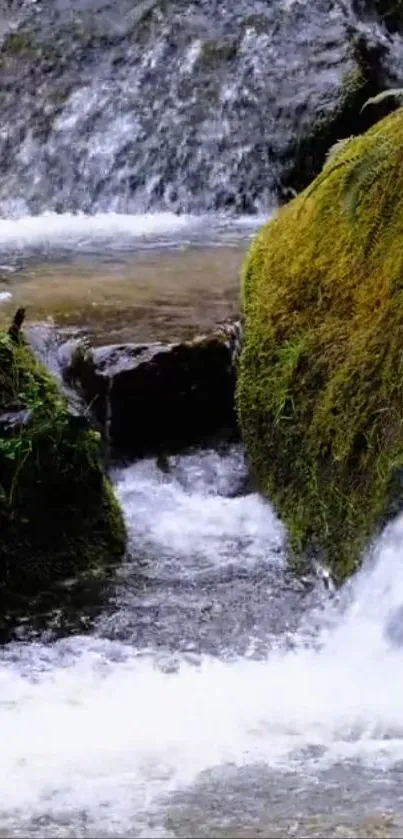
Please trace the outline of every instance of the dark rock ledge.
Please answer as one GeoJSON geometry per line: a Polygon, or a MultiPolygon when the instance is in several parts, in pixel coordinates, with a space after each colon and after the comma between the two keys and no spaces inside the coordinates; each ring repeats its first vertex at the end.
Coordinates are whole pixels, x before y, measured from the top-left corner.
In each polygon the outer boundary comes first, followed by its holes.
{"type": "Polygon", "coordinates": [[[238,435],[235,405],[236,362],[241,343],[241,321],[222,323],[212,332],[181,343],[124,344],[92,348],[79,341],[73,342],[68,353],[63,350],[64,363],[63,376],[66,383],[76,388],[83,398],[93,419],[101,428],[114,454],[135,457],[174,451],[213,440],[232,439],[238,435]]]}

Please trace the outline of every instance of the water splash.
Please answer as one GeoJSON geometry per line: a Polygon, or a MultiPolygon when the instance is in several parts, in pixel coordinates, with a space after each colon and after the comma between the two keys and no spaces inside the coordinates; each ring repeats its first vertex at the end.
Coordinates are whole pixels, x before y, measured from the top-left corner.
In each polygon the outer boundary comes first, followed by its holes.
{"type": "Polygon", "coordinates": [[[207,568],[222,568],[227,564],[252,568],[258,562],[274,563],[282,568],[285,562],[281,552],[284,539],[284,531],[271,508],[256,494],[237,494],[247,476],[243,453],[235,447],[226,458],[210,451],[192,456],[169,458],[169,474],[164,474],[154,462],[146,460],[115,474],[119,496],[126,513],[132,545],[146,545],[152,556],[157,555],[157,565],[165,558],[169,563],[171,575],[174,568],[181,575],[202,573],[207,568]]]}
{"type": "Polygon", "coordinates": [[[0,253],[14,258],[27,258],[31,255],[55,255],[74,256],[78,254],[89,254],[94,257],[101,252],[122,252],[145,248],[177,248],[200,243],[204,245],[237,242],[252,236],[265,219],[260,216],[231,220],[221,215],[202,216],[178,215],[171,213],[157,213],[128,215],[110,212],[90,216],[82,213],[72,214],[59,214],[49,212],[39,216],[24,216],[20,218],[0,219],[0,253]]]}
{"type": "MultiPolygon", "coordinates": [[[[33,836],[46,827],[67,836],[72,829],[98,836],[107,825],[111,835],[122,835],[136,827],[137,835],[151,830],[156,809],[172,791],[191,786],[203,771],[218,767],[262,764],[278,772],[294,770],[312,778],[340,762],[362,764],[377,772],[396,767],[403,759],[403,647],[398,636],[390,633],[390,619],[400,620],[403,601],[403,577],[401,570],[403,523],[402,516],[387,530],[355,579],[325,609],[315,638],[308,642],[305,634],[295,633],[293,650],[271,650],[261,662],[245,656],[227,662],[214,655],[165,657],[161,651],[135,649],[128,643],[80,637],[57,642],[52,646],[11,644],[2,651],[0,677],[0,727],[2,734],[0,823],[9,829],[22,824],[33,836]]],[[[210,563],[226,562],[226,551],[217,553],[219,528],[225,543],[227,529],[244,533],[245,525],[261,545],[282,535],[274,518],[249,497],[224,498],[216,491],[220,484],[219,461],[210,461],[210,470],[202,469],[196,457],[187,472],[190,494],[180,484],[178,475],[165,483],[148,465],[120,473],[119,489],[133,534],[139,539],[149,532],[153,541],[179,557],[195,545],[210,563]],[[140,498],[154,486],[155,508],[143,507],[140,498]],[[158,521],[160,506],[171,513],[158,521]]],[[[242,546],[235,561],[248,562],[242,546]]],[[[158,835],[165,835],[159,822],[158,835]]],[[[173,465],[183,470],[183,461],[173,465]]]]}

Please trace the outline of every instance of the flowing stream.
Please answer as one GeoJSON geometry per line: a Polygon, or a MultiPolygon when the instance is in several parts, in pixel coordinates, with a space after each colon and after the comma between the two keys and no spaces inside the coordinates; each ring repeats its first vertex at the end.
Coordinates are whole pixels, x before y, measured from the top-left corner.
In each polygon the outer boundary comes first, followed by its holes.
{"type": "MultiPolygon", "coordinates": [[[[327,590],[321,578],[296,579],[286,564],[284,530],[270,506],[253,489],[241,446],[171,456],[167,473],[151,459],[114,469],[113,478],[128,524],[130,539],[127,561],[106,580],[82,588],[68,584],[60,604],[48,599],[40,610],[3,629],[0,653],[0,836],[5,837],[162,837],[400,836],[403,826],[403,577],[401,573],[402,518],[393,523],[363,565],[362,571],[337,595],[327,590]]],[[[203,311],[206,323],[237,304],[240,262],[257,222],[140,216],[120,220],[113,216],[77,221],[68,217],[0,222],[3,275],[3,311],[28,297],[31,305],[61,324],[59,291],[72,283],[70,305],[81,298],[100,304],[110,284],[123,303],[132,285],[144,294],[142,315],[125,313],[133,337],[154,334],[158,322],[166,337],[194,328],[203,311]],[[170,317],[166,319],[166,294],[173,302],[170,317]]],[[[105,337],[112,322],[118,336],[125,320],[118,305],[97,338],[105,337]]]]}
{"type": "MultiPolygon", "coordinates": [[[[328,590],[322,577],[296,578],[287,565],[284,530],[270,506],[254,490],[241,446],[171,456],[167,472],[150,459],[114,468],[112,476],[127,520],[130,540],[127,560],[106,579],[81,587],[69,580],[59,601],[47,597],[14,625],[2,614],[0,657],[0,837],[263,837],[399,837],[403,831],[403,517],[392,523],[363,563],[362,570],[338,593],[328,590]]],[[[299,149],[315,121],[333,117],[358,67],[353,45],[360,37],[379,58],[383,83],[401,84],[402,38],[381,25],[369,0],[50,0],[13,0],[2,4],[0,26],[0,326],[8,322],[17,305],[27,306],[27,323],[44,322],[60,331],[86,333],[96,342],[185,338],[239,312],[239,270],[251,237],[297,172],[299,149]]],[[[41,333],[35,345],[53,370],[55,344],[41,333]]]]}
{"type": "Polygon", "coordinates": [[[34,633],[27,627],[1,650],[0,689],[1,773],[0,832],[2,836],[154,836],[158,837],[399,836],[403,823],[403,667],[403,578],[401,572],[402,519],[394,522],[358,575],[336,598],[329,598],[320,582],[294,580],[288,571],[283,551],[284,531],[270,507],[248,487],[243,451],[236,447],[219,452],[207,451],[171,458],[169,474],[161,473],[151,460],[116,470],[114,477],[130,530],[130,553],[84,632],[86,608],[79,613],[75,628],[66,635],[55,612],[45,632],[34,633]]]}

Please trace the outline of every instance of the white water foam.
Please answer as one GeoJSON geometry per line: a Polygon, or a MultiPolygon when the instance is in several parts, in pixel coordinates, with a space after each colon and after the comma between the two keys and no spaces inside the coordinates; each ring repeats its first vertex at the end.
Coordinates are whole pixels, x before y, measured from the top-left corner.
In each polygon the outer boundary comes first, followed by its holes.
{"type": "Polygon", "coordinates": [[[232,219],[226,217],[179,215],[170,212],[150,214],[127,215],[116,213],[100,213],[92,216],[83,214],[58,214],[50,212],[39,216],[28,216],[11,219],[0,219],[0,253],[26,254],[32,252],[48,253],[54,251],[92,253],[102,250],[120,251],[140,247],[160,247],[172,245],[185,245],[206,237],[207,241],[219,240],[220,236],[228,236],[228,230],[240,238],[253,233],[264,219],[255,217],[232,219]]]}
{"type": "Polygon", "coordinates": [[[16,219],[0,219],[0,250],[7,250],[11,248],[21,251],[33,248],[50,248],[59,245],[67,249],[96,247],[106,243],[112,245],[118,242],[126,244],[149,238],[157,240],[161,237],[178,234],[191,227],[196,222],[189,216],[177,216],[171,213],[166,213],[143,215],[128,215],[108,213],[91,216],[80,214],[66,214],[46,213],[40,216],[28,216],[16,219]]]}
{"type": "MultiPolygon", "coordinates": [[[[403,520],[401,516],[386,532],[375,553],[342,594],[340,603],[331,605],[315,645],[298,644],[289,652],[272,651],[264,662],[242,658],[228,663],[206,655],[193,665],[182,657],[168,671],[159,665],[159,656],[134,650],[124,643],[78,637],[53,644],[9,645],[3,653],[0,674],[0,729],[2,746],[0,760],[0,824],[11,831],[37,817],[45,817],[36,835],[53,835],[57,820],[60,835],[68,835],[73,824],[78,834],[151,835],[159,799],[180,787],[192,785],[201,771],[228,764],[240,767],[260,761],[274,769],[316,773],[340,761],[358,761],[380,772],[403,760],[403,633],[399,633],[403,595],[402,553],[403,520]]],[[[178,490],[172,515],[185,526],[181,539],[192,541],[192,531],[186,527],[189,511],[178,490]]],[[[202,532],[212,494],[196,491],[202,532]]],[[[234,498],[232,529],[236,532],[244,511],[234,498]]],[[[256,506],[256,538],[268,538],[256,506]]],[[[223,506],[223,533],[228,533],[230,512],[223,506]]],[[[164,835],[161,822],[155,835],[164,835]]],[[[153,527],[151,512],[146,527],[153,527]]],[[[123,485],[120,497],[128,499],[123,485]]],[[[156,498],[161,486],[156,483],[156,498]]]]}
{"type": "Polygon", "coordinates": [[[152,556],[158,557],[172,568],[176,565],[183,574],[202,572],[206,568],[234,564],[249,568],[259,562],[274,562],[282,567],[285,562],[280,552],[284,539],[284,531],[270,506],[257,493],[229,498],[227,493],[242,468],[241,455],[236,450],[224,458],[212,451],[183,458],[170,458],[170,472],[167,476],[151,461],[145,460],[115,474],[121,503],[125,510],[133,544],[147,546],[152,556]]]}

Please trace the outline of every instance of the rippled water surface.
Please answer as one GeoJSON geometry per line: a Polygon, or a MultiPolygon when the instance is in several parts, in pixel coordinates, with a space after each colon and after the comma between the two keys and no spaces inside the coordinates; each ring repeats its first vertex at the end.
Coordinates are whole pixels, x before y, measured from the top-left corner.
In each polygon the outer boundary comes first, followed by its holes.
{"type": "Polygon", "coordinates": [[[259,218],[231,220],[221,217],[179,217],[167,214],[124,216],[108,214],[91,217],[49,215],[15,221],[0,220],[0,322],[7,323],[18,306],[26,306],[28,320],[52,323],[65,329],[84,331],[95,343],[176,339],[187,338],[212,328],[220,321],[239,315],[240,272],[245,253],[252,236],[263,220],[259,218]]]}

